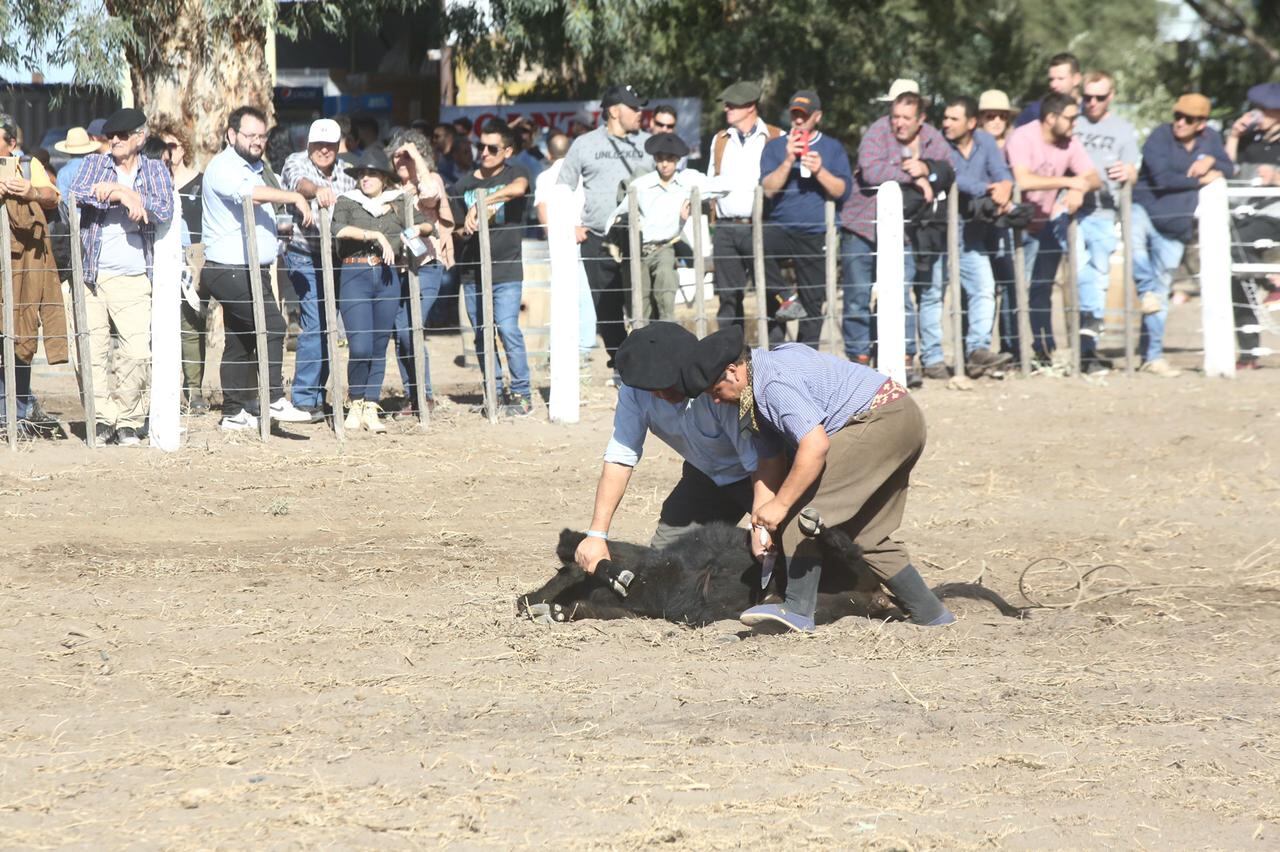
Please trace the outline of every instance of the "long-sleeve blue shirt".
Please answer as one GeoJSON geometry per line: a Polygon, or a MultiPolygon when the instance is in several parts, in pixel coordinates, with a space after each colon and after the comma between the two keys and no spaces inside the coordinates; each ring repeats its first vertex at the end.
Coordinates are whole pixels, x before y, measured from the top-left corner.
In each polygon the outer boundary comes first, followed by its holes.
{"type": "MultiPolygon", "coordinates": [[[[951,160],[962,202],[970,198],[977,198],[985,195],[990,184],[1002,181],[1012,181],[1013,177],[1007,162],[994,137],[983,130],[976,130],[973,135],[973,144],[967,159],[955,145],[951,146],[951,160]]],[[[967,250],[978,248],[985,242],[990,231],[990,225],[984,222],[966,221],[963,228],[964,245],[967,250]]],[[[963,217],[964,203],[961,207],[963,217]]]]}
{"type": "Polygon", "coordinates": [[[1141,205],[1149,215],[1155,228],[1166,237],[1186,242],[1193,236],[1195,211],[1201,186],[1199,179],[1186,176],[1192,163],[1204,156],[1214,157],[1214,167],[1230,179],[1236,170],[1217,131],[1207,128],[1196,137],[1190,151],[1174,138],[1171,124],[1162,124],[1152,132],[1142,149],[1142,163],[1132,200],[1141,205]]]}

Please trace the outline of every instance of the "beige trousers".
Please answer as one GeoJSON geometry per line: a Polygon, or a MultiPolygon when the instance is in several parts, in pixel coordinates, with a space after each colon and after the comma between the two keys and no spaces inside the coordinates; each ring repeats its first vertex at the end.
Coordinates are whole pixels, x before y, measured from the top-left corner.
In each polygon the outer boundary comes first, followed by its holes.
{"type": "Polygon", "coordinates": [[[93,288],[86,288],[86,309],[94,386],[96,421],[118,427],[142,428],[149,408],[149,392],[151,364],[150,339],[151,311],[151,283],[145,275],[100,277],[93,288]],[[112,346],[112,327],[119,338],[113,352],[112,346]]]}

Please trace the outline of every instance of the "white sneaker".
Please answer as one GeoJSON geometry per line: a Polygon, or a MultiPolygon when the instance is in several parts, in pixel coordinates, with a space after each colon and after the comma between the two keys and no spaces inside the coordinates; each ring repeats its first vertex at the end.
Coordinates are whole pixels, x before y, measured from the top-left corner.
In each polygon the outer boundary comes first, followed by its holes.
{"type": "Polygon", "coordinates": [[[258,429],[258,418],[247,411],[242,409],[240,412],[233,416],[223,416],[220,422],[220,429],[227,431],[237,431],[254,430],[258,429]]]}
{"type": "Polygon", "coordinates": [[[282,397],[271,403],[269,410],[271,419],[278,422],[305,423],[311,422],[311,413],[297,409],[287,397],[282,397]]]}
{"type": "Polygon", "coordinates": [[[386,428],[380,421],[380,415],[382,411],[377,403],[366,400],[363,404],[363,422],[364,428],[373,433],[386,433],[386,428]]]}
{"type": "Polygon", "coordinates": [[[1147,292],[1142,294],[1140,302],[1141,312],[1145,315],[1149,315],[1158,313],[1162,310],[1163,305],[1157,294],[1153,292],[1147,292]]]}
{"type": "Polygon", "coordinates": [[[1166,378],[1174,378],[1178,377],[1182,374],[1181,370],[1174,367],[1164,358],[1158,358],[1141,365],[1140,371],[1166,378]]]}
{"type": "Polygon", "coordinates": [[[356,432],[361,430],[363,426],[363,408],[366,403],[362,400],[353,400],[350,404],[347,415],[344,420],[344,428],[349,431],[356,432]]]}

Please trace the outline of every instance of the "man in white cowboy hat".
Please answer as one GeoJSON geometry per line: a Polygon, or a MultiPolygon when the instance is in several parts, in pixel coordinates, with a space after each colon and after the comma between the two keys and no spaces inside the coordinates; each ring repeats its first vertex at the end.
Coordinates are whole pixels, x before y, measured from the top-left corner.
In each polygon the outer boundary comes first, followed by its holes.
{"type": "Polygon", "coordinates": [[[66,210],[66,200],[73,181],[87,155],[99,152],[101,144],[90,136],[84,127],[74,127],[69,129],[65,138],[54,145],[55,150],[70,156],[69,161],[57,172],[57,185],[60,195],[60,203],[65,216],[66,210]]]}

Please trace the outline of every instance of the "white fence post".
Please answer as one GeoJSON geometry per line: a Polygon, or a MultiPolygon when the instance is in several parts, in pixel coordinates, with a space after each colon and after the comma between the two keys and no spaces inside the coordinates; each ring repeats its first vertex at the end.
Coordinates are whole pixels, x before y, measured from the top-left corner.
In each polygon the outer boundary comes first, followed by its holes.
{"type": "Polygon", "coordinates": [[[1204,365],[1204,375],[1233,378],[1235,374],[1235,357],[1234,324],[1231,290],[1231,238],[1226,181],[1219,178],[1200,190],[1198,214],[1204,365]]]}
{"type": "Polygon", "coordinates": [[[901,384],[906,385],[905,346],[905,307],[904,303],[905,265],[903,202],[901,188],[897,182],[889,181],[878,187],[876,210],[876,269],[875,292],[877,303],[877,366],[880,371],[901,384]]]}
{"type": "Polygon", "coordinates": [[[575,238],[574,208],[571,190],[566,186],[557,184],[552,187],[546,206],[548,218],[547,227],[551,287],[550,304],[550,383],[549,416],[552,422],[577,423],[580,418],[580,385],[578,349],[580,320],[579,309],[579,253],[575,238]]]}

